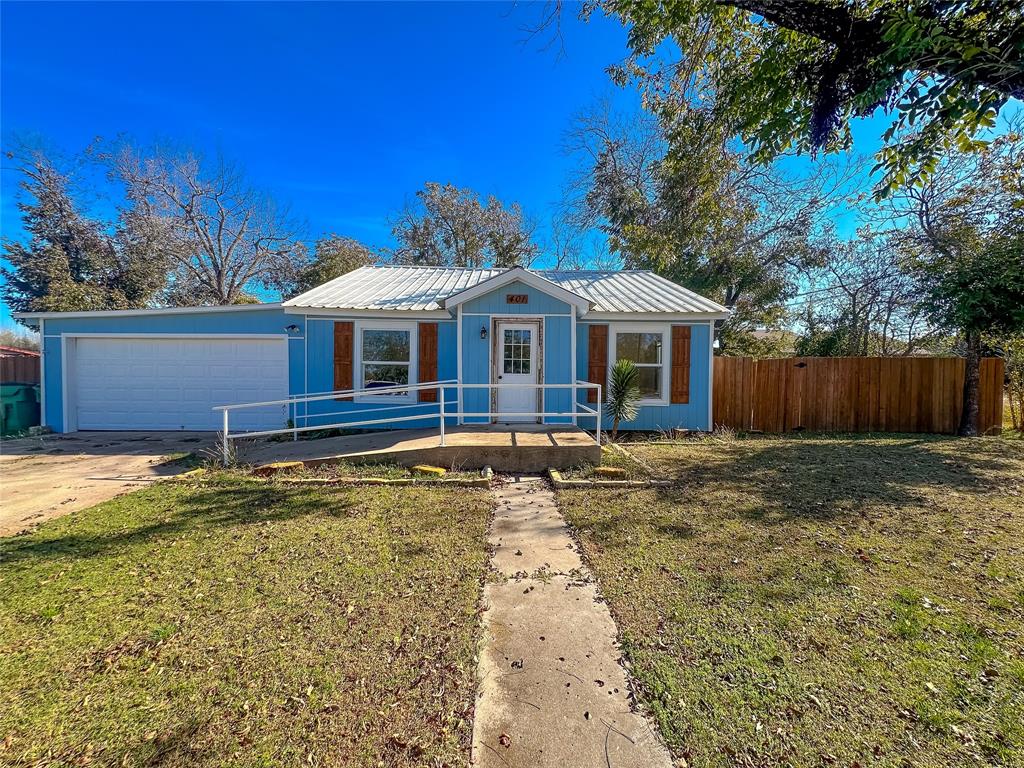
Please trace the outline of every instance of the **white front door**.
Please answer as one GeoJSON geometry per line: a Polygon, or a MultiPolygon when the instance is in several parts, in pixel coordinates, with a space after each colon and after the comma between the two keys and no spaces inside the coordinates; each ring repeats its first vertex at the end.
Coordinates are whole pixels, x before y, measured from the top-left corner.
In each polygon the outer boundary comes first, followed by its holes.
{"type": "Polygon", "coordinates": [[[539,419],[531,414],[538,411],[538,404],[541,400],[536,387],[508,387],[514,385],[537,384],[539,380],[538,337],[538,323],[499,321],[497,325],[497,356],[494,374],[496,384],[503,385],[497,388],[496,404],[497,422],[534,422],[539,419]]]}

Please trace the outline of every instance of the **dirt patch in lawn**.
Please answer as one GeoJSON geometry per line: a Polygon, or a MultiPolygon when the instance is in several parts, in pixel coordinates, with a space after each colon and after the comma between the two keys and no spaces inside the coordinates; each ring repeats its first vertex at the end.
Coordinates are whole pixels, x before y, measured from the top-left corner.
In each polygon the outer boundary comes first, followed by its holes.
{"type": "Polygon", "coordinates": [[[910,766],[1021,765],[1024,759],[1024,444],[998,439],[811,437],[716,440],[629,447],[659,474],[679,480],[677,488],[624,491],[564,491],[558,496],[617,619],[634,675],[671,748],[690,765],[910,766]]]}
{"type": "Polygon", "coordinates": [[[491,507],[487,492],[466,489],[285,487],[227,478],[218,482],[161,484],[46,525],[33,534],[0,541],[0,734],[0,764],[205,765],[283,765],[329,766],[462,765],[468,759],[481,582],[487,567],[486,529],[491,507]]]}

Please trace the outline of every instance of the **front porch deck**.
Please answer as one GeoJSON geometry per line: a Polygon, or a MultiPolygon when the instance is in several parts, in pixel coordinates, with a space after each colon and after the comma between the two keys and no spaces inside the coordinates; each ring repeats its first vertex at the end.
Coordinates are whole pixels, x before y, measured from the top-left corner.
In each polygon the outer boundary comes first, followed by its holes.
{"type": "Polygon", "coordinates": [[[478,469],[488,466],[499,472],[540,472],[550,468],[563,469],[586,463],[600,464],[601,450],[591,433],[572,425],[508,424],[454,426],[446,429],[446,446],[441,447],[438,429],[394,430],[311,440],[272,442],[238,443],[238,459],[245,463],[258,465],[284,461],[303,461],[312,466],[339,461],[355,463],[391,463],[407,466],[425,463],[447,468],[478,469]]]}

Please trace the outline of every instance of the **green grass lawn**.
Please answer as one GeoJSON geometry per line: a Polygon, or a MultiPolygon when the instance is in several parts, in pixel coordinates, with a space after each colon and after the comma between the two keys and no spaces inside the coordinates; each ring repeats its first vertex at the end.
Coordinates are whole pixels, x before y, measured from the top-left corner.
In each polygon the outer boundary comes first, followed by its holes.
{"type": "Polygon", "coordinates": [[[690,766],[917,766],[1024,765],[1024,443],[997,438],[894,437],[890,438],[797,436],[629,446],[658,475],[679,479],[677,488],[624,491],[564,491],[558,495],[616,618],[639,690],[674,752],[690,766]]]}
{"type": "Polygon", "coordinates": [[[491,507],[487,492],[464,489],[287,487],[224,478],[208,484],[163,483],[44,525],[33,534],[0,540],[0,765],[323,766],[466,765],[471,732],[480,585],[487,567],[485,531],[491,507]]]}

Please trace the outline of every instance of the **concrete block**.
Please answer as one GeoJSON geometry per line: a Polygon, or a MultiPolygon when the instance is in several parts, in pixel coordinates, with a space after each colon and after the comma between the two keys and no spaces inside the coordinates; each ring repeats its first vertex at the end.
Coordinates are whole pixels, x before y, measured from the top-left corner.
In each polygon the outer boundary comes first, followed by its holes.
{"type": "Polygon", "coordinates": [[[297,471],[304,467],[304,463],[300,461],[286,461],[282,462],[276,462],[260,466],[253,469],[253,474],[260,477],[267,477],[286,472],[297,471]]]}
{"type": "Polygon", "coordinates": [[[207,470],[204,468],[198,468],[184,472],[177,475],[173,475],[172,478],[176,480],[192,480],[206,474],[207,470]]]}
{"type": "Polygon", "coordinates": [[[412,466],[411,470],[413,473],[426,475],[436,477],[440,477],[446,474],[447,470],[440,467],[422,464],[412,466]]]}

